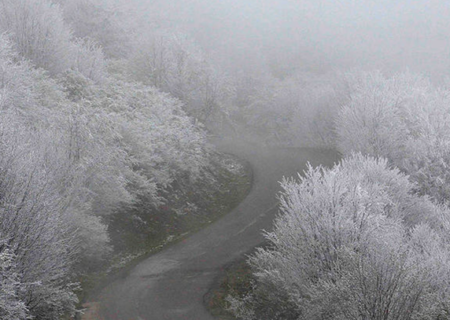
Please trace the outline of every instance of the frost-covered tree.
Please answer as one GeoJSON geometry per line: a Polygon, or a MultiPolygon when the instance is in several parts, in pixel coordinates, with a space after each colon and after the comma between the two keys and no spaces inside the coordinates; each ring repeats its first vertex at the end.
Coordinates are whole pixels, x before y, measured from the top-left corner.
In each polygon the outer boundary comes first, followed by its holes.
{"type": "Polygon", "coordinates": [[[23,285],[20,281],[20,278],[16,270],[15,257],[7,247],[3,244],[0,254],[0,289],[1,287],[0,296],[0,315],[3,319],[18,320],[28,319],[29,315],[25,302],[21,301],[20,296],[23,285]]]}
{"type": "Polygon", "coordinates": [[[0,31],[8,34],[16,50],[20,55],[33,62],[34,65],[44,68],[53,74],[59,73],[70,67],[71,31],[64,23],[59,6],[46,0],[25,0],[21,1],[7,0],[2,0],[0,3],[0,31]]]}
{"type": "Polygon", "coordinates": [[[0,239],[0,317],[11,319],[58,319],[74,313],[77,300],[74,290],[78,287],[72,281],[82,272],[105,257],[111,250],[108,233],[107,216],[119,208],[133,205],[139,196],[150,198],[156,206],[162,200],[160,191],[176,181],[188,181],[202,177],[209,164],[210,147],[207,143],[206,131],[185,113],[180,101],[157,89],[143,84],[120,80],[106,73],[103,52],[97,39],[87,38],[72,38],[70,30],[64,22],[59,7],[54,1],[40,0],[8,1],[0,0],[0,30],[7,32],[0,37],[0,239]]]}
{"type": "Polygon", "coordinates": [[[97,83],[102,81],[106,75],[105,68],[106,63],[104,57],[102,48],[96,43],[88,38],[74,40],[72,46],[72,51],[71,68],[81,73],[87,78],[92,80],[97,83]]]}
{"type": "Polygon", "coordinates": [[[158,90],[138,83],[132,83],[110,78],[104,86],[96,89],[95,97],[91,100],[94,105],[108,111],[114,122],[118,125],[117,129],[120,136],[117,141],[133,160],[133,164],[136,168],[145,169],[153,181],[161,186],[166,186],[178,176],[187,174],[194,178],[199,177],[203,168],[207,166],[209,162],[208,158],[209,148],[205,131],[197,126],[194,120],[183,111],[181,102],[158,90]]]}
{"type": "Polygon", "coordinates": [[[256,278],[255,287],[248,297],[230,299],[235,312],[244,319],[265,319],[268,313],[271,319],[421,319],[448,319],[450,270],[449,214],[448,209],[433,204],[426,198],[413,194],[413,184],[398,169],[389,169],[387,161],[355,154],[344,160],[332,169],[310,168],[299,181],[286,179],[282,183],[283,191],[280,197],[281,209],[272,232],[266,233],[267,247],[259,249],[249,260],[256,278]]]}
{"type": "Polygon", "coordinates": [[[154,86],[165,92],[169,93],[183,102],[185,110],[191,115],[202,121],[206,122],[216,115],[226,111],[227,101],[233,94],[233,87],[227,76],[209,63],[201,50],[190,37],[182,34],[163,32],[156,32],[152,34],[146,34],[136,40],[129,62],[129,72],[132,79],[154,86]]]}
{"type": "Polygon", "coordinates": [[[75,37],[92,39],[101,46],[104,52],[108,58],[119,58],[127,55],[131,38],[135,28],[131,20],[136,18],[137,14],[133,14],[125,7],[126,1],[120,1],[90,0],[55,0],[51,1],[61,5],[64,17],[64,21],[70,26],[75,37]]]}
{"type": "Polygon", "coordinates": [[[128,197],[126,192],[132,191],[133,196],[142,193],[153,199],[155,204],[160,201],[159,191],[180,178],[198,179],[209,165],[210,147],[207,143],[206,131],[199,127],[183,110],[180,101],[156,89],[137,83],[127,82],[110,77],[99,85],[75,72],[69,72],[60,79],[62,89],[79,110],[77,118],[84,123],[77,122],[72,125],[76,139],[71,141],[69,150],[80,150],[90,157],[101,157],[89,162],[93,175],[103,177],[96,183],[91,183],[90,191],[95,185],[97,191],[92,193],[101,195],[95,203],[105,203],[110,198],[112,204],[124,204],[132,202],[133,198],[128,197]],[[98,139],[90,139],[93,135],[98,139]]]}
{"type": "MultiPolygon", "coordinates": [[[[43,139],[35,146],[42,145],[47,155],[49,170],[53,170],[54,179],[59,183],[61,198],[70,197],[70,207],[81,214],[92,211],[93,198],[96,193],[93,186],[100,185],[105,189],[109,187],[107,194],[111,197],[116,196],[115,202],[122,200],[126,201],[129,194],[112,190],[123,189],[124,181],[120,182],[119,187],[111,188],[111,181],[118,176],[111,168],[113,162],[110,158],[114,158],[114,153],[104,145],[104,137],[100,137],[96,140],[92,138],[96,131],[101,129],[100,125],[92,120],[99,118],[94,115],[89,123],[90,127],[81,119],[80,108],[76,108],[70,101],[66,99],[60,86],[41,71],[32,70],[26,62],[14,63],[18,58],[4,40],[0,56],[0,65],[2,69],[2,75],[0,107],[5,117],[9,111],[13,113],[15,121],[20,121],[27,131],[36,131],[36,138],[43,139]],[[82,135],[90,137],[90,143],[84,143],[81,139],[82,135]],[[99,166],[94,170],[93,165],[99,166]]],[[[99,249],[96,256],[103,250],[106,239],[104,230],[98,228],[94,238],[103,240],[90,247],[99,249]]],[[[98,226],[98,222],[90,224],[80,224],[92,231],[98,226]]],[[[85,232],[85,234],[94,234],[94,232],[85,232]]],[[[74,221],[81,221],[84,219],[74,219],[74,221]]],[[[13,121],[10,130],[13,130],[13,121]]]]}
{"type": "Polygon", "coordinates": [[[336,143],[335,120],[340,108],[348,99],[347,80],[343,75],[336,73],[331,73],[319,76],[311,74],[297,73],[282,79],[276,78],[269,74],[259,74],[256,79],[246,76],[237,82],[238,94],[236,103],[239,107],[233,116],[242,124],[247,126],[250,131],[256,132],[258,136],[265,136],[269,144],[306,146],[334,148],[336,143]]]}
{"type": "Polygon", "coordinates": [[[30,61],[33,65],[44,69],[54,76],[60,74],[68,69],[72,69],[97,82],[103,80],[105,61],[102,48],[91,38],[74,38],[68,25],[63,19],[63,15],[59,5],[47,0],[29,0],[19,1],[1,0],[0,5],[0,32],[7,34],[15,50],[23,58],[30,61]]]}
{"type": "Polygon", "coordinates": [[[54,114],[40,107],[33,86],[35,78],[34,73],[25,62],[18,64],[14,62],[16,57],[5,38],[0,38],[0,64],[2,73],[0,107],[1,112],[0,123],[0,181],[0,236],[2,240],[1,251],[9,261],[10,274],[17,283],[16,291],[9,293],[15,295],[18,306],[23,304],[28,314],[39,319],[54,319],[63,315],[73,313],[77,299],[73,292],[71,272],[79,253],[79,238],[75,221],[76,214],[69,202],[74,191],[69,183],[77,183],[72,171],[68,170],[60,151],[52,142],[59,140],[61,132],[48,127],[50,121],[55,118],[54,114]]]}
{"type": "Polygon", "coordinates": [[[18,296],[32,315],[40,319],[53,319],[73,312],[77,297],[72,293],[71,271],[79,252],[78,238],[75,226],[72,222],[74,218],[67,202],[69,197],[61,193],[59,177],[63,168],[59,163],[55,163],[55,157],[48,147],[49,135],[39,130],[30,128],[28,125],[14,109],[3,110],[0,122],[0,145],[1,153],[0,188],[1,192],[0,203],[0,234],[15,257],[14,271],[18,276],[21,286],[18,296]]]}
{"type": "Polygon", "coordinates": [[[397,74],[388,79],[378,72],[361,73],[350,81],[351,93],[350,101],[341,109],[336,125],[339,138],[339,149],[345,154],[349,154],[355,150],[369,155],[386,157],[390,162],[409,174],[412,180],[417,183],[417,192],[428,195],[440,202],[447,202],[450,198],[450,191],[447,186],[450,180],[446,170],[450,164],[449,149],[450,141],[449,137],[450,129],[448,124],[449,104],[449,95],[447,90],[435,88],[423,77],[409,73],[397,74]]]}
{"type": "Polygon", "coordinates": [[[426,99],[431,96],[431,89],[430,84],[420,77],[410,74],[400,74],[389,79],[385,78],[380,72],[361,73],[351,80],[351,101],[342,108],[337,123],[340,150],[344,153],[350,153],[354,151],[359,151],[373,156],[382,155],[397,164],[405,155],[406,147],[409,137],[419,133],[416,126],[420,116],[419,112],[421,107],[425,107],[428,103],[426,99]]]}

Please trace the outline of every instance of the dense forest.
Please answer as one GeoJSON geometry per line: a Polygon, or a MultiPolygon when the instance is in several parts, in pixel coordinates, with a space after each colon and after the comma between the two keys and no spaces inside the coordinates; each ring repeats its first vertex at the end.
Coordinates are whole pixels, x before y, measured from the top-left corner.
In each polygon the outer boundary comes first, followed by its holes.
{"type": "MultiPolygon", "coordinates": [[[[320,43],[312,53],[305,27],[295,38],[288,35],[290,29],[271,15],[265,26],[277,25],[276,31],[258,28],[254,42],[247,42],[246,34],[217,23],[213,9],[198,1],[171,17],[171,10],[178,5],[149,0],[147,10],[139,10],[141,2],[86,0],[0,0],[0,318],[10,320],[39,319],[54,320],[76,314],[80,275],[107,258],[112,250],[108,229],[109,215],[132,208],[143,197],[156,208],[169,198],[168,187],[182,180],[186,185],[209,177],[215,150],[208,137],[257,141],[264,147],[307,147],[337,149],[344,159],[332,169],[310,167],[302,176],[281,181],[280,212],[272,232],[266,233],[267,245],[248,258],[255,278],[251,290],[244,295],[229,295],[229,308],[240,319],[450,319],[450,207],[450,88],[444,67],[450,56],[414,65],[417,57],[410,54],[412,70],[380,58],[385,53],[375,42],[361,47],[354,57],[362,57],[369,49],[380,55],[359,65],[348,62],[354,59],[343,54],[344,42],[328,57],[329,35],[323,36],[326,27],[316,25],[320,43]],[[209,9],[205,27],[200,28],[202,20],[194,14],[198,5],[209,9]]],[[[234,22],[233,6],[215,8],[227,16],[230,27],[234,22]]],[[[252,9],[244,5],[239,8],[244,18],[252,9]]],[[[272,8],[263,0],[260,16],[272,8]]],[[[338,29],[332,39],[345,39],[338,29]]],[[[292,16],[305,11],[304,7],[292,11],[292,16]]]]}
{"type": "Polygon", "coordinates": [[[209,77],[211,72],[202,58],[188,53],[193,45],[185,37],[170,35],[163,39],[155,34],[146,47],[133,45],[134,37],[116,12],[91,1],[64,1],[60,3],[45,0],[5,1],[0,2],[0,37],[1,173],[0,246],[1,262],[0,319],[57,319],[74,313],[78,297],[73,293],[77,288],[76,275],[88,266],[105,257],[111,249],[105,218],[119,208],[132,206],[138,196],[143,196],[156,206],[164,201],[161,191],[177,179],[200,179],[208,166],[212,148],[207,142],[207,133],[202,124],[188,114],[198,112],[200,117],[215,97],[213,93],[204,94],[200,83],[209,77]],[[167,64],[160,74],[144,73],[159,55],[152,50],[167,50],[172,52],[155,64],[167,64]],[[143,60],[144,50],[155,55],[143,60]],[[199,110],[188,109],[194,102],[199,110]]]}

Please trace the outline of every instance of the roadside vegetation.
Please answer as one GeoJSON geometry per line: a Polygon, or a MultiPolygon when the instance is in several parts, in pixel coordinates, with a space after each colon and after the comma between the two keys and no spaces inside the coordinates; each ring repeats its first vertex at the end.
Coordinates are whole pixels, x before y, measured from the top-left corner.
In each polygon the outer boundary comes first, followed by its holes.
{"type": "Polygon", "coordinates": [[[0,0],[0,181],[0,318],[9,320],[36,319],[57,319],[76,315],[80,298],[109,271],[124,266],[132,260],[159,248],[209,223],[230,210],[250,190],[248,168],[231,156],[218,154],[208,140],[207,119],[212,119],[226,98],[221,92],[222,85],[214,70],[188,40],[168,34],[166,49],[174,53],[163,57],[167,72],[158,76],[145,67],[154,59],[155,48],[142,45],[155,39],[151,34],[141,33],[127,7],[101,1],[0,0]],[[148,81],[138,70],[149,70],[148,81]]]}
{"type": "MultiPolygon", "coordinates": [[[[235,207],[251,189],[251,170],[246,163],[230,155],[218,153],[209,137],[258,141],[261,146],[322,148],[340,151],[344,159],[332,168],[309,168],[304,174],[281,181],[280,210],[272,231],[265,233],[266,243],[247,258],[246,262],[231,266],[217,292],[211,292],[208,304],[214,313],[244,319],[439,320],[450,319],[450,206],[450,85],[446,77],[449,54],[436,54],[421,60],[434,63],[441,76],[431,80],[417,72],[390,70],[386,72],[372,70],[379,58],[361,68],[349,68],[350,57],[327,57],[306,51],[308,40],[300,33],[291,39],[289,31],[305,28],[282,27],[262,42],[265,28],[281,23],[280,17],[264,18],[253,43],[231,28],[219,27],[220,38],[203,26],[201,18],[194,27],[200,34],[184,32],[183,24],[197,14],[193,8],[184,12],[167,1],[149,3],[147,12],[138,12],[138,1],[106,0],[0,0],[0,318],[10,320],[53,320],[80,315],[80,303],[97,285],[145,256],[179,240],[221,217],[235,207]],[[235,44],[237,53],[226,51],[235,44]]],[[[348,39],[338,33],[327,40],[310,42],[322,49],[337,47],[334,39],[344,39],[342,47],[349,50],[348,39]]],[[[394,21],[400,25],[412,22],[416,26],[399,35],[411,39],[419,35],[422,24],[410,19],[394,21]]],[[[446,39],[441,33],[417,51],[423,54],[446,39]]],[[[294,16],[308,11],[299,4],[285,3],[294,16]]],[[[448,16],[431,18],[435,26],[446,25],[448,16]]],[[[361,44],[360,58],[376,47],[361,44]]],[[[231,11],[212,9],[203,19],[231,11]]],[[[248,8],[238,0],[235,7],[247,16],[248,8]]],[[[272,6],[259,6],[261,13],[272,6]]],[[[418,57],[411,49],[411,61],[418,57]]]]}
{"type": "Polygon", "coordinates": [[[212,163],[208,178],[200,180],[194,183],[179,181],[175,183],[165,191],[169,194],[166,202],[158,207],[154,207],[148,198],[143,197],[137,201],[135,207],[113,213],[108,224],[111,244],[114,249],[107,261],[103,261],[100,266],[93,266],[92,270],[80,278],[82,289],[79,296],[81,302],[94,301],[99,290],[112,279],[126,271],[144,258],[165,248],[181,240],[212,223],[224,215],[228,213],[242,201],[250,191],[252,184],[252,172],[248,163],[231,155],[225,154],[214,154],[212,158],[212,163]]]}
{"type": "Polygon", "coordinates": [[[247,262],[247,257],[242,257],[241,259],[234,261],[227,266],[223,270],[208,293],[204,296],[204,304],[215,318],[219,320],[235,320],[236,316],[230,308],[229,297],[244,297],[251,294],[253,286],[255,282],[255,278],[252,273],[252,269],[247,262]]]}
{"type": "Polygon", "coordinates": [[[265,234],[266,244],[248,257],[246,261],[231,267],[209,302],[213,313],[245,319],[449,319],[447,283],[450,279],[449,261],[450,257],[448,191],[447,171],[449,158],[446,150],[449,141],[448,112],[448,89],[445,85],[438,87],[422,76],[407,72],[386,77],[381,72],[357,72],[342,74],[346,90],[341,102],[331,106],[337,110],[329,114],[335,148],[343,154],[344,159],[332,169],[310,168],[301,177],[283,180],[280,196],[280,213],[274,224],[274,230],[265,234]]]}

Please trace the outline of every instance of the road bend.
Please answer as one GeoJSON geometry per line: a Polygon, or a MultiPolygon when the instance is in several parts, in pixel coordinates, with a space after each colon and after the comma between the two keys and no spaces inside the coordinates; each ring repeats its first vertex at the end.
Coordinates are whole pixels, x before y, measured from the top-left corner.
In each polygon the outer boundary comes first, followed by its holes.
{"type": "Polygon", "coordinates": [[[148,258],[140,263],[125,276],[109,284],[100,294],[97,301],[98,313],[95,320],[214,320],[203,305],[203,298],[217,277],[225,266],[259,244],[263,241],[262,230],[270,230],[274,218],[277,212],[277,203],[276,194],[280,190],[279,183],[283,176],[292,176],[304,171],[307,161],[314,165],[331,166],[337,159],[335,152],[306,149],[280,149],[243,145],[240,149],[230,145],[221,145],[221,151],[233,153],[249,161],[253,170],[253,184],[249,195],[230,213],[206,228],[178,243],[148,258]]]}

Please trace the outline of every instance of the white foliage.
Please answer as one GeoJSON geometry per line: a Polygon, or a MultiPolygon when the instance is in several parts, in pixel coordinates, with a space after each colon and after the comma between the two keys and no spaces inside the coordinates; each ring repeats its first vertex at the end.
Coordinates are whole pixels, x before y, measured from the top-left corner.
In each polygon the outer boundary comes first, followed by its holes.
{"type": "Polygon", "coordinates": [[[267,248],[261,248],[249,259],[258,282],[249,305],[258,316],[258,308],[264,309],[260,295],[270,299],[265,303],[281,310],[275,319],[290,319],[281,313],[283,305],[290,304],[290,308],[299,319],[402,319],[433,319],[446,314],[449,300],[448,283],[450,279],[450,255],[448,237],[448,225],[443,218],[449,215],[447,209],[433,205],[428,199],[413,195],[413,186],[405,175],[396,170],[389,169],[386,160],[370,158],[357,154],[349,157],[330,170],[310,167],[301,181],[287,180],[282,181],[281,212],[275,222],[274,231],[266,234],[269,244],[267,248]],[[411,216],[420,215],[418,224],[407,222],[411,216]],[[257,290],[261,288],[269,288],[271,293],[257,290]],[[434,217],[434,222],[426,222],[429,216],[434,217]],[[422,208],[419,214],[415,209],[419,204],[422,208]]]}
{"type": "Polygon", "coordinates": [[[20,300],[19,294],[22,289],[19,276],[16,272],[15,258],[8,248],[6,248],[3,242],[0,254],[0,316],[2,319],[15,320],[22,320],[28,318],[28,311],[24,302],[20,300]]]}
{"type": "Polygon", "coordinates": [[[185,110],[191,115],[205,122],[226,111],[228,99],[233,95],[234,89],[226,75],[211,65],[205,57],[203,53],[189,37],[183,34],[160,32],[156,32],[152,34],[145,34],[136,40],[130,57],[129,68],[132,79],[154,86],[165,92],[169,93],[183,102],[185,110]]]}
{"type": "MultiPolygon", "coordinates": [[[[159,191],[180,178],[198,179],[209,164],[210,149],[205,131],[183,111],[181,102],[156,89],[107,77],[104,71],[104,59],[101,47],[91,39],[71,39],[71,33],[64,23],[58,4],[45,0],[28,0],[20,1],[0,0],[0,31],[7,31],[0,38],[0,239],[5,240],[0,245],[0,267],[8,270],[0,274],[0,317],[6,316],[10,319],[24,319],[29,315],[37,319],[57,319],[74,314],[77,302],[74,270],[82,263],[85,267],[104,258],[111,250],[104,216],[123,206],[132,205],[139,194],[151,198],[156,205],[161,199],[159,191]]],[[[212,85],[209,90],[216,96],[215,89],[212,85]]],[[[212,101],[209,92],[205,99],[212,101]]]]}
{"type": "Polygon", "coordinates": [[[316,75],[297,73],[283,79],[279,79],[267,74],[258,75],[258,79],[252,79],[248,77],[241,79],[238,85],[238,99],[237,103],[241,104],[241,110],[237,110],[237,118],[241,113],[241,118],[245,119],[246,125],[258,134],[266,136],[266,143],[280,145],[288,145],[333,148],[336,142],[335,119],[341,106],[345,103],[348,95],[345,76],[333,73],[319,76],[316,75]]]}
{"type": "Polygon", "coordinates": [[[70,47],[71,32],[64,23],[59,6],[52,3],[46,0],[23,0],[19,1],[11,0],[0,0],[0,32],[6,32],[12,40],[15,48],[20,55],[33,62],[34,65],[41,67],[49,71],[53,74],[57,74],[67,69],[70,65],[70,47]]]}
{"type": "Polygon", "coordinates": [[[147,168],[154,181],[165,187],[180,175],[189,174],[194,178],[198,177],[202,171],[208,164],[208,148],[205,131],[197,127],[192,118],[188,117],[182,109],[179,101],[156,89],[147,87],[139,84],[110,80],[106,89],[102,104],[111,111],[121,125],[121,134],[124,147],[135,161],[137,166],[141,168],[147,168]]]}
{"type": "Polygon", "coordinates": [[[449,95],[447,91],[434,88],[427,80],[417,75],[406,73],[396,75],[390,78],[386,78],[378,72],[361,74],[352,81],[351,100],[341,111],[337,120],[337,128],[339,139],[339,148],[345,155],[355,151],[359,151],[369,155],[386,157],[390,162],[403,170],[410,175],[412,180],[417,183],[417,191],[421,194],[426,194],[440,202],[448,201],[450,194],[448,187],[450,179],[447,173],[450,162],[449,117],[449,95]]]}
{"type": "Polygon", "coordinates": [[[340,140],[339,147],[343,153],[349,153],[357,151],[376,156],[383,156],[396,163],[405,156],[407,142],[410,134],[414,134],[415,117],[420,116],[416,113],[418,105],[426,103],[426,96],[429,90],[427,83],[418,77],[408,74],[402,74],[390,79],[384,78],[382,74],[377,72],[363,74],[352,83],[351,100],[342,110],[337,121],[338,133],[340,140]]]}
{"type": "Polygon", "coordinates": [[[101,82],[105,75],[105,61],[103,53],[102,48],[92,40],[86,38],[75,40],[73,43],[72,56],[73,54],[72,63],[72,69],[76,70],[82,74],[87,78],[92,80],[95,82],[101,82]]]}
{"type": "Polygon", "coordinates": [[[136,18],[136,15],[127,10],[125,6],[119,5],[113,0],[54,0],[61,5],[64,19],[72,30],[75,37],[86,39],[92,39],[101,46],[107,57],[111,57],[116,58],[126,56],[129,47],[131,35],[134,33],[134,21],[130,21],[136,18]]]}
{"type": "Polygon", "coordinates": [[[78,250],[76,231],[71,223],[70,213],[66,208],[66,198],[61,196],[58,177],[54,172],[55,168],[49,166],[45,143],[47,143],[39,133],[34,130],[30,131],[14,113],[3,111],[0,123],[0,147],[2,156],[0,160],[1,166],[0,233],[15,255],[16,271],[20,276],[20,281],[22,285],[20,296],[32,315],[47,319],[74,311],[74,305],[77,301],[76,297],[70,290],[65,292],[70,276],[70,270],[74,263],[78,250]],[[57,294],[54,298],[48,299],[55,294],[54,290],[59,290],[61,294],[57,294]]]}

